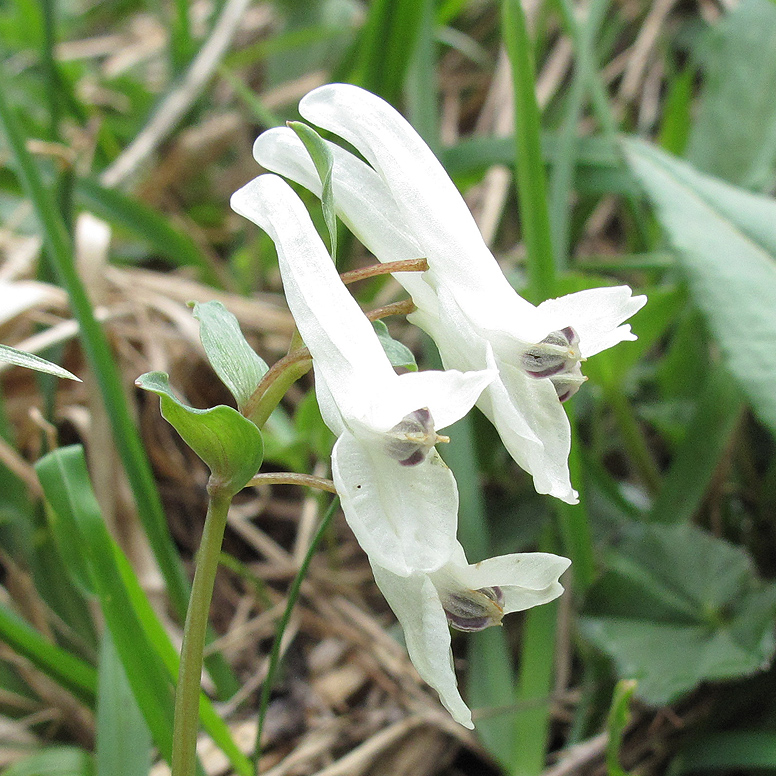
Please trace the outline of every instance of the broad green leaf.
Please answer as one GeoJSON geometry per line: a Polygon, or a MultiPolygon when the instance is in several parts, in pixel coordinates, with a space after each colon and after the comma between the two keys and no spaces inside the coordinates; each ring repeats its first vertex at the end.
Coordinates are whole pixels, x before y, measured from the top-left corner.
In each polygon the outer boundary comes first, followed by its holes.
{"type": "Polygon", "coordinates": [[[241,332],[237,318],[218,301],[204,303],[194,303],[193,314],[200,324],[200,337],[208,359],[215,372],[231,392],[239,408],[242,408],[251,396],[268,370],[268,366],[249,345],[241,332]]]}
{"type": "Polygon", "coordinates": [[[124,669],[109,632],[103,634],[99,660],[99,687],[97,703],[96,759],[96,776],[147,776],[151,765],[152,737],[133,694],[124,669]]]}
{"type": "Polygon", "coordinates": [[[731,372],[742,385],[757,414],[771,429],[776,429],[776,349],[773,345],[776,340],[776,201],[752,194],[699,173],[689,165],[644,142],[630,139],[624,142],[624,149],[631,168],[655,206],[657,216],[670,241],[678,251],[680,263],[687,274],[692,296],[705,315],[731,372]]]}
{"type": "Polygon", "coordinates": [[[698,111],[690,133],[686,156],[698,169],[749,189],[767,191],[776,179],[776,101],[772,98],[776,91],[776,5],[770,0],[745,0],[709,31],[703,42],[701,57],[705,78],[698,111]]]}
{"type": "Polygon", "coordinates": [[[332,259],[337,263],[337,227],[336,210],[333,197],[332,182],[332,175],[334,163],[333,153],[329,147],[316,131],[302,122],[288,122],[288,126],[293,129],[304,145],[316,168],[322,184],[321,200],[324,218],[329,233],[332,259]]]}
{"type": "Polygon", "coordinates": [[[24,657],[44,673],[88,704],[92,705],[97,691],[97,674],[93,667],[78,657],[58,646],[49,642],[29,624],[4,604],[0,603],[0,640],[20,655],[24,657]]]}
{"type": "Polygon", "coordinates": [[[15,763],[2,772],[4,776],[91,776],[95,774],[92,755],[84,750],[71,746],[55,746],[35,752],[28,757],[15,763]]]}
{"type": "Polygon", "coordinates": [[[67,370],[40,357],[33,354],[22,351],[9,346],[0,344],[0,362],[9,363],[13,365],[23,367],[50,374],[59,377],[73,380],[81,382],[79,378],[67,370]]]}
{"type": "Polygon", "coordinates": [[[584,635],[615,661],[619,677],[638,680],[636,695],[653,705],[667,705],[703,682],[744,677],[767,667],[774,653],[773,616],[776,611],[776,586],[762,583],[755,575],[751,561],[745,551],[689,525],[675,526],[650,526],[631,524],[624,532],[624,538],[609,559],[609,569],[590,590],[581,627],[584,635]]]}
{"type": "Polygon", "coordinates": [[[377,320],[372,323],[381,345],[391,364],[395,367],[401,367],[410,371],[417,371],[418,367],[413,352],[402,343],[392,338],[386,325],[382,320],[377,320]]]}
{"type": "Polygon", "coordinates": [[[167,374],[152,371],[136,379],[136,385],[160,396],[162,415],[175,429],[196,454],[206,463],[224,491],[233,494],[239,492],[258,471],[263,457],[262,433],[255,425],[232,408],[222,405],[208,409],[194,409],[182,403],[172,394],[167,374]]]}

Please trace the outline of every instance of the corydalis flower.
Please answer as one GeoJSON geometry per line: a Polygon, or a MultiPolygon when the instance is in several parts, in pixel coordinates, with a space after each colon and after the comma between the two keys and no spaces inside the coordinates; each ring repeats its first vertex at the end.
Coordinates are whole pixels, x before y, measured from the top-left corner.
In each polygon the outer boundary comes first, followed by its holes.
{"type": "Polygon", "coordinates": [[[463,416],[495,374],[488,372],[430,372],[396,375],[371,326],[342,283],[300,200],[280,178],[265,174],[234,194],[232,208],[264,228],[275,242],[288,303],[313,358],[317,394],[324,419],[338,437],[332,453],[332,473],[347,521],[369,558],[377,583],[404,628],[409,654],[422,678],[437,690],[444,705],[459,723],[472,728],[470,712],[459,694],[451,658],[449,625],[472,632],[501,622],[502,615],[551,600],[563,592],[557,578],[570,565],[568,559],[541,553],[504,556],[469,565],[456,538],[458,497],[455,480],[433,447],[439,436],[436,430],[463,416]]]}
{"type": "MultiPolygon", "coordinates": [[[[570,427],[561,403],[574,394],[585,380],[579,363],[622,340],[635,339],[627,325],[620,325],[646,302],[645,296],[634,297],[627,286],[587,290],[533,306],[512,289],[482,238],[468,208],[438,160],[406,120],[382,99],[352,85],[333,84],[316,89],[300,101],[301,116],[349,141],[370,164],[330,143],[335,159],[333,175],[334,200],[341,218],[380,261],[425,256],[431,269],[421,277],[408,273],[396,273],[419,309],[409,318],[433,336],[446,368],[497,370],[498,376],[482,393],[477,404],[495,425],[514,460],[533,476],[536,489],[575,504],[578,496],[571,485],[567,463],[570,446],[570,427]]],[[[254,150],[257,161],[320,194],[320,180],[301,143],[290,129],[273,129],[258,138],[254,150]]]]}
{"type": "Polygon", "coordinates": [[[396,374],[380,344],[373,327],[344,286],[301,201],[280,177],[264,174],[232,195],[232,208],[264,229],[275,242],[286,298],[301,335],[312,356],[318,400],[324,421],[338,437],[332,453],[332,473],[348,522],[370,558],[399,575],[438,569],[451,555],[455,542],[458,501],[454,478],[434,448],[440,430],[465,415],[494,375],[486,371],[463,373],[455,371],[396,374]]]}

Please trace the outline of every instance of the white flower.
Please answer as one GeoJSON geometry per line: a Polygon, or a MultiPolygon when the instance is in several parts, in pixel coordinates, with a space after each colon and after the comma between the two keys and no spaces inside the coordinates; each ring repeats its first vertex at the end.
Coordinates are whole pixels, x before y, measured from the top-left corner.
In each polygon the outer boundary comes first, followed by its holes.
{"type": "MultiPolygon", "coordinates": [[[[572,396],[584,381],[579,362],[623,340],[635,339],[628,325],[620,325],[646,303],[645,296],[634,296],[627,286],[591,289],[533,306],[512,289],[484,242],[465,203],[436,157],[405,119],[380,98],[355,86],[335,84],[317,88],[300,101],[301,116],[349,141],[368,161],[368,166],[351,153],[330,144],[335,156],[333,179],[334,200],[341,218],[381,262],[426,256],[430,268],[427,273],[396,273],[419,309],[409,319],[426,330],[437,344],[445,367],[464,370],[495,369],[499,376],[482,393],[477,404],[495,425],[514,460],[533,476],[536,490],[575,504],[578,498],[569,478],[570,425],[560,402],[572,396]]],[[[259,137],[253,150],[258,162],[320,194],[320,180],[301,143],[290,129],[273,129],[259,137]]]]}
{"type": "Polygon", "coordinates": [[[436,432],[465,415],[494,376],[492,372],[427,371],[397,375],[385,354],[373,328],[342,282],[301,201],[282,178],[264,174],[233,194],[232,208],[264,229],[275,242],[287,301],[300,333],[313,358],[317,396],[324,421],[338,437],[332,453],[332,473],[348,523],[372,561],[400,576],[438,570],[452,555],[456,545],[458,496],[454,477],[433,447],[439,438],[436,432]]]}
{"type": "Polygon", "coordinates": [[[504,614],[550,601],[563,592],[558,579],[570,563],[567,559],[543,553],[509,555],[469,565],[456,538],[458,497],[455,480],[432,446],[439,440],[436,430],[463,416],[495,374],[486,371],[463,373],[454,371],[395,374],[370,324],[342,283],[301,201],[283,180],[272,175],[261,176],[238,191],[232,198],[232,207],[267,231],[276,244],[287,300],[300,332],[313,357],[317,394],[325,422],[338,436],[332,455],[332,472],[346,518],[368,556],[379,587],[404,628],[409,654],[421,677],[437,690],[444,705],[458,723],[472,728],[471,714],[458,691],[452,661],[448,623],[456,629],[474,631],[499,623],[504,614]]]}

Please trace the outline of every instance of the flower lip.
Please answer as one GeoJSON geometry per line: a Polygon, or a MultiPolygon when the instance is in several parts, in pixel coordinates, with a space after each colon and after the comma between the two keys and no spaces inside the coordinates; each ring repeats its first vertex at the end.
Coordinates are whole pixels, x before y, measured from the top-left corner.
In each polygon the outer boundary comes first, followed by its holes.
{"type": "Polygon", "coordinates": [[[548,378],[569,371],[577,364],[583,360],[579,348],[579,337],[576,332],[570,325],[560,330],[551,332],[540,342],[526,350],[521,359],[521,365],[530,376],[537,378],[548,378]]]}
{"type": "Polygon", "coordinates": [[[429,452],[437,443],[449,441],[449,437],[443,436],[436,433],[432,416],[427,407],[422,407],[410,413],[386,433],[387,440],[384,445],[384,450],[387,455],[396,460],[403,466],[414,466],[424,462],[429,452]]]}
{"type": "Polygon", "coordinates": [[[440,597],[449,625],[456,630],[467,632],[477,632],[493,625],[501,625],[504,614],[504,595],[500,587],[494,586],[474,590],[440,591],[440,597]]]}

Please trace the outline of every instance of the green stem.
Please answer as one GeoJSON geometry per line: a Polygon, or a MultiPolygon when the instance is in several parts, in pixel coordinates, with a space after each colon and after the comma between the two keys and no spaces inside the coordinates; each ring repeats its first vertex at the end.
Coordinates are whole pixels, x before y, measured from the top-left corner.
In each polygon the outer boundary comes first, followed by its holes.
{"type": "Polygon", "coordinates": [[[231,497],[211,484],[207,514],[200,547],[197,556],[197,565],[184,630],[178,681],[176,691],[173,733],[172,776],[196,776],[196,744],[199,727],[199,710],[200,680],[203,663],[203,655],[215,578],[218,565],[231,497]]]}
{"type": "Polygon", "coordinates": [[[325,533],[336,511],[339,501],[336,496],[331,503],[310,543],[308,550],[289,590],[286,607],[278,625],[270,657],[267,674],[262,687],[259,710],[257,731],[254,750],[254,762],[257,773],[262,750],[261,743],[261,738],[272,687],[280,662],[280,651],[283,635],[287,627],[304,579],[313,556],[325,533]]]}
{"type": "Polygon", "coordinates": [[[547,201],[545,174],[540,138],[540,113],[535,93],[535,77],[532,42],[528,34],[525,17],[520,0],[502,0],[502,33],[512,68],[515,110],[516,173],[521,222],[526,250],[531,294],[536,302],[552,297],[555,291],[555,266],[547,201]]]}

